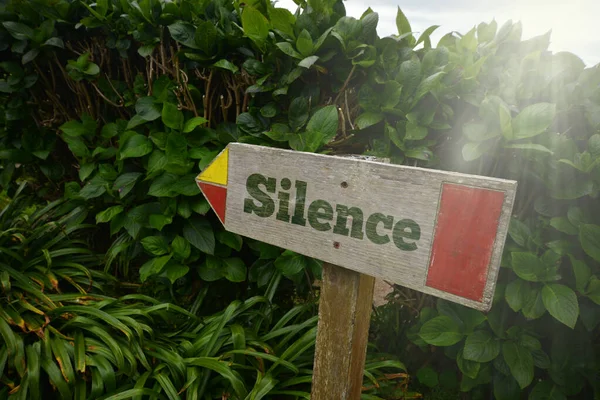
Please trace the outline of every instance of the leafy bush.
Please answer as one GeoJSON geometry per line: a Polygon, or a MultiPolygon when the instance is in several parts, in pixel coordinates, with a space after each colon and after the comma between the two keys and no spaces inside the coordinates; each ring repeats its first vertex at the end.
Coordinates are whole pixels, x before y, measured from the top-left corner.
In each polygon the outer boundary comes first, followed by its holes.
{"type": "MultiPolygon", "coordinates": [[[[487,315],[443,302],[410,295],[401,301],[420,314],[406,333],[419,348],[445,347],[427,359],[434,365],[447,365],[442,353],[459,368],[461,391],[489,389],[497,399],[518,398],[524,390],[531,398],[598,397],[598,337],[600,317],[600,222],[595,212],[600,184],[600,66],[587,68],[575,54],[548,52],[549,34],[522,41],[520,23],[483,23],[465,34],[447,33],[434,48],[429,37],[436,25],[414,37],[409,21],[398,9],[398,35],[377,37],[378,15],[369,9],[358,19],[346,16],[342,2],[309,1],[294,14],[264,1],[243,3],[221,0],[200,2],[149,0],[139,2],[10,0],[1,15],[0,46],[2,53],[0,161],[0,184],[10,194],[21,181],[29,182],[43,201],[65,198],[69,205],[96,214],[95,250],[104,253],[104,270],[143,293],[198,311],[193,299],[207,292],[201,314],[212,315],[235,301],[270,292],[267,297],[284,310],[313,299],[311,281],[320,274],[318,262],[225,232],[192,180],[228,142],[235,141],[327,153],[368,153],[407,165],[437,168],[519,180],[519,187],[493,309],[487,315]]],[[[189,377],[172,372],[172,384],[180,391],[189,377]]],[[[224,389],[203,371],[201,387],[224,389]]],[[[384,338],[400,330],[382,325],[376,331],[384,338]]],[[[151,386],[173,394],[160,377],[151,386]]],[[[428,365],[413,351],[416,371],[428,365]]],[[[387,348],[405,352],[396,342],[387,348]]]]}

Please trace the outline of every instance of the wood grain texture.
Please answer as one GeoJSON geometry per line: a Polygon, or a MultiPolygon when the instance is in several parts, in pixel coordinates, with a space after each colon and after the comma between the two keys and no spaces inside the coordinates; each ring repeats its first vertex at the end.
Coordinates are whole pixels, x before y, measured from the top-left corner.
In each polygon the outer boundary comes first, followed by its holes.
{"type": "MultiPolygon", "coordinates": [[[[491,305],[502,252],[507,232],[517,184],[513,181],[360,160],[291,151],[252,145],[232,143],[229,147],[226,221],[225,228],[230,231],[259,240],[337,265],[383,279],[439,297],[481,310],[488,310],[491,305]],[[484,268],[485,280],[483,293],[479,301],[467,298],[432,287],[427,286],[426,282],[442,189],[444,183],[503,192],[502,205],[489,262],[484,268]],[[316,205],[330,204],[332,209],[315,208],[318,218],[303,226],[275,218],[279,211],[278,195],[289,193],[289,213],[302,206],[301,198],[297,203],[295,196],[297,181],[306,182],[305,211],[314,200],[323,200],[316,205]],[[266,217],[252,212],[244,212],[244,202],[250,197],[246,186],[248,178],[255,173],[272,180],[274,191],[267,193],[264,184],[259,187],[274,200],[274,211],[266,217]],[[389,221],[379,220],[374,231],[365,229],[367,219],[374,214],[392,218],[394,224],[407,219],[414,220],[420,228],[419,240],[406,240],[416,244],[416,250],[404,251],[398,247],[392,230],[386,228],[389,221]],[[362,240],[351,234],[339,234],[319,223],[329,222],[335,226],[338,205],[358,208],[363,212],[362,240]],[[377,244],[366,237],[376,238],[375,234],[390,238],[386,244],[377,244]],[[285,177],[291,182],[285,190],[281,187],[285,177]],[[317,230],[312,227],[317,226],[324,230],[317,230]],[[334,215],[328,214],[333,209],[334,215]]],[[[477,222],[477,210],[473,210],[471,225],[477,222]]],[[[352,229],[353,221],[349,217],[347,227],[352,229]]]]}
{"type": "Polygon", "coordinates": [[[325,263],[323,267],[323,277],[319,309],[319,318],[316,344],[311,400],[356,400],[360,399],[363,377],[370,320],[371,307],[373,296],[374,278],[348,269],[325,263]]]}

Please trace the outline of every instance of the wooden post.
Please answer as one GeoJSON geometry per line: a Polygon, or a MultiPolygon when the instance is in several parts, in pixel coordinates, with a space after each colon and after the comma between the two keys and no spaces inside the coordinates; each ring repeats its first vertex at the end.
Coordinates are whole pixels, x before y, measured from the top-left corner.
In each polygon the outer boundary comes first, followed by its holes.
{"type": "Polygon", "coordinates": [[[311,400],[358,400],[361,394],[372,303],[375,278],[354,271],[324,262],[319,311],[311,400]]]}

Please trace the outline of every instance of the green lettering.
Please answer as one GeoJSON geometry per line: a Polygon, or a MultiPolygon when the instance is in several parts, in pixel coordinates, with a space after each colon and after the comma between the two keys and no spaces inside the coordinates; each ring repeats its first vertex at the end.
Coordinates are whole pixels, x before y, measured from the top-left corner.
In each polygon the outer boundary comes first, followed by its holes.
{"type": "Polygon", "coordinates": [[[252,174],[247,178],[246,187],[248,194],[253,197],[244,199],[244,213],[254,213],[260,217],[269,217],[273,214],[275,207],[274,202],[268,194],[262,191],[259,187],[260,185],[264,185],[267,192],[275,193],[276,189],[276,180],[273,178],[267,178],[260,174],[252,174]],[[256,204],[255,200],[260,203],[256,204]]]}
{"type": "Polygon", "coordinates": [[[296,192],[295,199],[295,205],[294,214],[290,223],[302,226],[306,226],[306,220],[304,217],[304,213],[306,198],[307,186],[307,182],[297,180],[295,183],[296,192]]]}
{"type": "Polygon", "coordinates": [[[285,222],[289,222],[290,218],[289,209],[289,204],[290,194],[286,192],[278,192],[279,203],[279,207],[278,212],[276,215],[276,219],[285,222]]]}
{"type": "Polygon", "coordinates": [[[413,242],[408,243],[403,239],[408,239],[416,241],[420,240],[420,227],[415,221],[408,219],[404,219],[397,222],[394,227],[393,234],[393,240],[395,244],[400,250],[407,251],[413,251],[417,249],[417,244],[413,242]]]}
{"type": "Polygon", "coordinates": [[[363,223],[363,213],[360,208],[354,207],[348,208],[346,205],[336,204],[337,219],[333,231],[334,233],[346,236],[350,233],[347,227],[347,220],[350,215],[352,218],[352,229],[350,237],[363,240],[363,233],[362,229],[363,223]]]}
{"type": "Polygon", "coordinates": [[[333,209],[331,205],[327,202],[323,200],[314,200],[310,205],[308,209],[308,219],[310,224],[315,230],[322,231],[327,231],[331,229],[331,224],[328,222],[322,222],[318,220],[323,219],[329,221],[333,220],[333,209]]]}
{"type": "Polygon", "coordinates": [[[377,225],[382,222],[385,229],[391,230],[393,227],[393,216],[386,216],[380,213],[374,213],[368,217],[365,228],[366,235],[368,239],[372,242],[376,244],[385,244],[390,242],[389,234],[381,235],[377,233],[377,225]]]}

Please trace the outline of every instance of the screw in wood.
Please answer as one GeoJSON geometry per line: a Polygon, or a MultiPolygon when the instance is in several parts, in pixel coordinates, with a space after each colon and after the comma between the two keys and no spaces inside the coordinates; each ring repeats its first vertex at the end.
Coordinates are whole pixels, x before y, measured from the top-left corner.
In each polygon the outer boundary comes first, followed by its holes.
{"type": "Polygon", "coordinates": [[[346,188],[348,187],[348,183],[346,181],[342,181],[344,182],[341,182],[341,186],[342,188],[346,188]]]}
{"type": "Polygon", "coordinates": [[[336,241],[333,242],[333,246],[335,249],[339,249],[340,247],[340,243],[336,241]]]}

